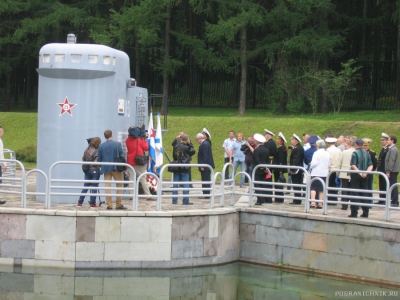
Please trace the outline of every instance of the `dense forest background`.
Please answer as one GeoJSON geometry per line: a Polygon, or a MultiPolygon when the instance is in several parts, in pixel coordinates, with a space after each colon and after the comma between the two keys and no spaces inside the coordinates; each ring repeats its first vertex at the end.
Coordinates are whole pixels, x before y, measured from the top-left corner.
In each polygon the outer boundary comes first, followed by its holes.
{"type": "Polygon", "coordinates": [[[147,87],[150,94],[164,94],[163,109],[169,106],[212,107],[235,107],[242,116],[247,108],[266,108],[277,113],[330,112],[357,109],[389,109],[398,108],[400,101],[400,0],[223,0],[85,0],[56,1],[52,0],[1,0],[0,6],[0,107],[5,112],[16,106],[31,109],[37,108],[38,62],[38,51],[44,45],[50,43],[65,43],[67,34],[74,33],[79,43],[98,43],[108,45],[126,52],[131,60],[131,73],[140,86],[147,87]]]}

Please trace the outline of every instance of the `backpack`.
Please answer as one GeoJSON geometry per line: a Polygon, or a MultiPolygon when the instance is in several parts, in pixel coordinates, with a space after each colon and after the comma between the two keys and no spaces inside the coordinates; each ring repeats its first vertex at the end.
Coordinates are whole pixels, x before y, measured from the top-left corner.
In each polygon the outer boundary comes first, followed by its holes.
{"type": "MultiPolygon", "coordinates": [[[[94,161],[94,158],[97,154],[98,149],[97,151],[97,149],[94,151],[89,159],[85,160],[86,153],[89,149],[89,146],[84,152],[82,159],[82,161],[94,161]]],[[[90,165],[88,164],[83,164],[82,167],[82,171],[86,174],[89,170],[90,169],[90,165]]]]}

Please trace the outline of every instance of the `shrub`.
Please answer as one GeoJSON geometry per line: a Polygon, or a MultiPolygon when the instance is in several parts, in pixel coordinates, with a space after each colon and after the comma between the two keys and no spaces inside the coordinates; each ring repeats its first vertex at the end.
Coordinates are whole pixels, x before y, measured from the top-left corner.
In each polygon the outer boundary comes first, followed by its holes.
{"type": "Polygon", "coordinates": [[[16,159],[22,162],[27,162],[36,163],[37,159],[37,150],[36,145],[29,145],[21,149],[19,149],[15,151],[16,157],[16,159]]]}

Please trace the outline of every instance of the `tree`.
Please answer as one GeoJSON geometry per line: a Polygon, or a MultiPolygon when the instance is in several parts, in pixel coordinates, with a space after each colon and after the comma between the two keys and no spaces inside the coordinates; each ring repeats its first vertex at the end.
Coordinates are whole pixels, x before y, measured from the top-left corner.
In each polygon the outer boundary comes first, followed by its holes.
{"type": "Polygon", "coordinates": [[[324,70],[320,71],[316,74],[322,88],[325,92],[332,105],[334,114],[339,113],[344,101],[346,93],[350,91],[355,91],[354,83],[360,76],[358,72],[361,68],[360,66],[354,66],[355,60],[351,59],[347,62],[341,64],[343,69],[339,72],[337,74],[333,71],[329,70],[330,71],[324,70]]]}

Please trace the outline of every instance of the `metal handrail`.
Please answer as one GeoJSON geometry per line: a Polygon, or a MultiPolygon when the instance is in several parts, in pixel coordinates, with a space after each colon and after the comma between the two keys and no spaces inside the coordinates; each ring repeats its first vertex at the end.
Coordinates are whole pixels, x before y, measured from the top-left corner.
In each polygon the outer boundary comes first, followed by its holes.
{"type": "Polygon", "coordinates": [[[35,172],[39,173],[43,175],[45,179],[45,192],[41,193],[37,192],[27,192],[27,187],[26,183],[23,187],[24,192],[25,196],[23,200],[22,201],[21,206],[22,208],[26,208],[26,195],[32,195],[45,196],[45,203],[47,203],[47,191],[48,179],[46,174],[41,170],[37,169],[35,169],[28,171],[24,176],[24,181],[27,182],[27,179],[29,175],[35,172]]]}
{"type": "MultiPolygon", "coordinates": [[[[210,169],[210,181],[201,181],[206,184],[210,184],[210,188],[203,189],[201,188],[203,190],[209,190],[211,199],[210,204],[210,208],[212,208],[212,206],[211,206],[214,201],[215,187],[215,180],[211,180],[214,178],[214,171],[212,167],[210,165],[206,164],[168,164],[161,167],[159,181],[160,189],[157,189],[157,210],[160,211],[161,209],[161,204],[162,192],[161,192],[163,185],[163,174],[165,170],[166,169],[171,166],[182,167],[199,167],[206,168],[210,169]]],[[[182,188],[170,188],[165,190],[177,190],[179,191],[184,189],[182,188]]],[[[190,195],[193,197],[198,197],[202,195],[198,194],[200,195],[194,194],[196,195],[190,195]]],[[[174,184],[175,182],[173,181],[168,183],[170,184],[174,184]]],[[[188,182],[183,182],[186,183],[190,183],[188,182]]]]}
{"type": "MultiPolygon", "coordinates": [[[[19,178],[0,177],[0,181],[6,179],[10,181],[19,181],[21,182],[21,186],[17,186],[21,188],[21,192],[13,191],[8,191],[8,193],[13,194],[20,194],[21,196],[21,207],[22,207],[24,199],[26,198],[24,186],[26,185],[24,174],[25,174],[25,168],[23,164],[19,161],[14,159],[0,159],[0,163],[1,162],[11,163],[15,165],[18,164],[21,168],[22,176],[23,177],[19,178]]],[[[15,188],[16,186],[14,185],[10,185],[2,183],[1,186],[15,188]]]]}
{"type": "MultiPolygon", "coordinates": [[[[72,161],[59,161],[52,164],[49,169],[48,181],[46,193],[47,193],[46,198],[45,207],[50,209],[51,205],[51,195],[67,195],[63,193],[51,193],[51,190],[55,188],[62,188],[69,189],[71,188],[76,189],[80,187],[74,186],[52,186],[51,183],[54,182],[71,182],[82,183],[86,182],[97,183],[118,183],[122,184],[122,187],[95,187],[84,187],[90,190],[94,189],[103,190],[110,190],[112,189],[117,191],[122,190],[130,190],[134,191],[135,183],[132,188],[124,188],[123,184],[127,182],[123,180],[118,181],[116,180],[79,180],[57,179],[52,179],[52,173],[54,168],[58,165],[66,164],[67,165],[92,165],[107,166],[105,165],[114,166],[123,166],[132,171],[135,179],[136,173],[134,169],[131,165],[126,163],[108,162],[94,162],[72,161]]],[[[122,197],[122,194],[114,193],[97,193],[96,196],[122,197]]],[[[82,193],[69,193],[68,196],[83,195],[82,193]]],[[[134,181],[128,181],[132,183],[136,181],[134,181]]]]}
{"type": "MultiPolygon", "coordinates": [[[[69,183],[83,183],[87,182],[106,183],[117,183],[133,185],[132,187],[86,187],[89,191],[94,189],[101,190],[112,189],[117,192],[112,194],[98,193],[97,196],[124,196],[117,191],[124,190],[132,191],[133,204],[132,209],[137,211],[138,207],[138,202],[141,197],[149,197],[138,194],[138,187],[141,177],[149,175],[156,176],[158,181],[157,195],[151,196],[157,198],[157,211],[162,209],[162,199],[171,195],[162,195],[162,191],[183,191],[185,188],[164,188],[163,173],[168,166],[191,167],[200,167],[209,168],[211,172],[210,181],[202,182],[211,185],[206,189],[210,191],[210,208],[214,208],[215,200],[215,196],[221,196],[220,201],[220,207],[225,205],[225,195],[230,195],[230,205],[234,205],[234,196],[239,195],[249,195],[249,205],[253,206],[253,195],[257,196],[261,195],[264,196],[263,191],[276,192],[280,192],[284,190],[276,187],[299,187],[303,190],[296,190],[295,193],[301,194],[301,200],[305,200],[304,204],[306,213],[310,213],[310,193],[312,183],[317,180],[322,182],[323,188],[323,199],[313,200],[317,203],[323,203],[323,214],[327,215],[327,204],[332,203],[338,204],[338,201],[327,200],[328,196],[340,197],[340,195],[329,194],[329,190],[370,193],[386,194],[385,205],[355,202],[344,203],[350,206],[354,205],[359,206],[376,207],[385,208],[385,221],[390,221],[390,211],[400,211],[400,208],[390,206],[391,193],[394,188],[400,186],[400,182],[389,187],[389,181],[385,173],[373,171],[345,170],[348,173],[362,173],[378,175],[385,178],[386,186],[386,190],[382,191],[359,189],[328,187],[328,177],[334,173],[345,171],[340,169],[330,171],[325,182],[318,177],[312,178],[305,168],[299,166],[263,165],[256,166],[253,170],[251,176],[244,172],[232,173],[229,179],[225,180],[222,175],[227,168],[233,164],[228,163],[223,167],[223,172],[215,172],[209,165],[203,164],[173,164],[165,165],[160,169],[160,178],[150,172],[145,172],[138,177],[134,168],[126,163],[99,163],[76,161],[62,161],[54,163],[49,170],[49,176],[39,169],[35,169],[25,173],[25,169],[22,163],[16,160],[2,159],[0,162],[13,163],[20,165],[22,173],[22,178],[0,178],[12,181],[21,181],[21,192],[13,191],[0,190],[1,193],[21,194],[21,207],[26,209],[26,195],[33,195],[45,196],[45,208],[51,208],[51,196],[56,195],[88,195],[80,193],[68,193],[58,192],[52,193],[52,189],[78,189],[82,188],[74,185],[61,185],[53,184],[58,182],[69,183]],[[64,164],[79,165],[85,164],[108,165],[117,165],[126,166],[133,175],[133,179],[128,181],[102,180],[86,180],[64,179],[52,178],[53,170],[55,166],[64,164]],[[302,171],[305,177],[305,183],[300,184],[258,181],[254,180],[256,170],[261,167],[272,169],[298,169],[302,171]],[[37,192],[27,192],[27,177],[35,172],[41,173],[46,182],[45,193],[37,192]],[[235,191],[235,178],[244,174],[249,180],[249,192],[235,191]],[[221,177],[221,193],[217,192],[216,187],[217,177],[221,177]],[[227,191],[226,189],[225,182],[233,182],[227,191]],[[265,185],[265,187],[259,187],[255,188],[255,184],[265,185]],[[253,192],[257,189],[257,193],[253,192]]],[[[383,198],[379,198],[366,196],[355,196],[350,194],[345,196],[348,199],[357,199],[368,200],[375,199],[383,201],[383,198]]],[[[299,199],[299,197],[289,196],[272,195],[270,197],[290,199],[299,199]]],[[[168,181],[168,185],[174,184],[191,183],[189,182],[180,182],[168,181]]],[[[15,185],[2,184],[1,187],[11,187],[15,188],[15,185]]],[[[202,194],[190,194],[190,197],[195,197],[202,196],[202,194]]],[[[196,187],[190,190],[203,190],[202,187],[196,187]]],[[[183,197],[183,195],[177,195],[177,197],[183,197]]]]}

